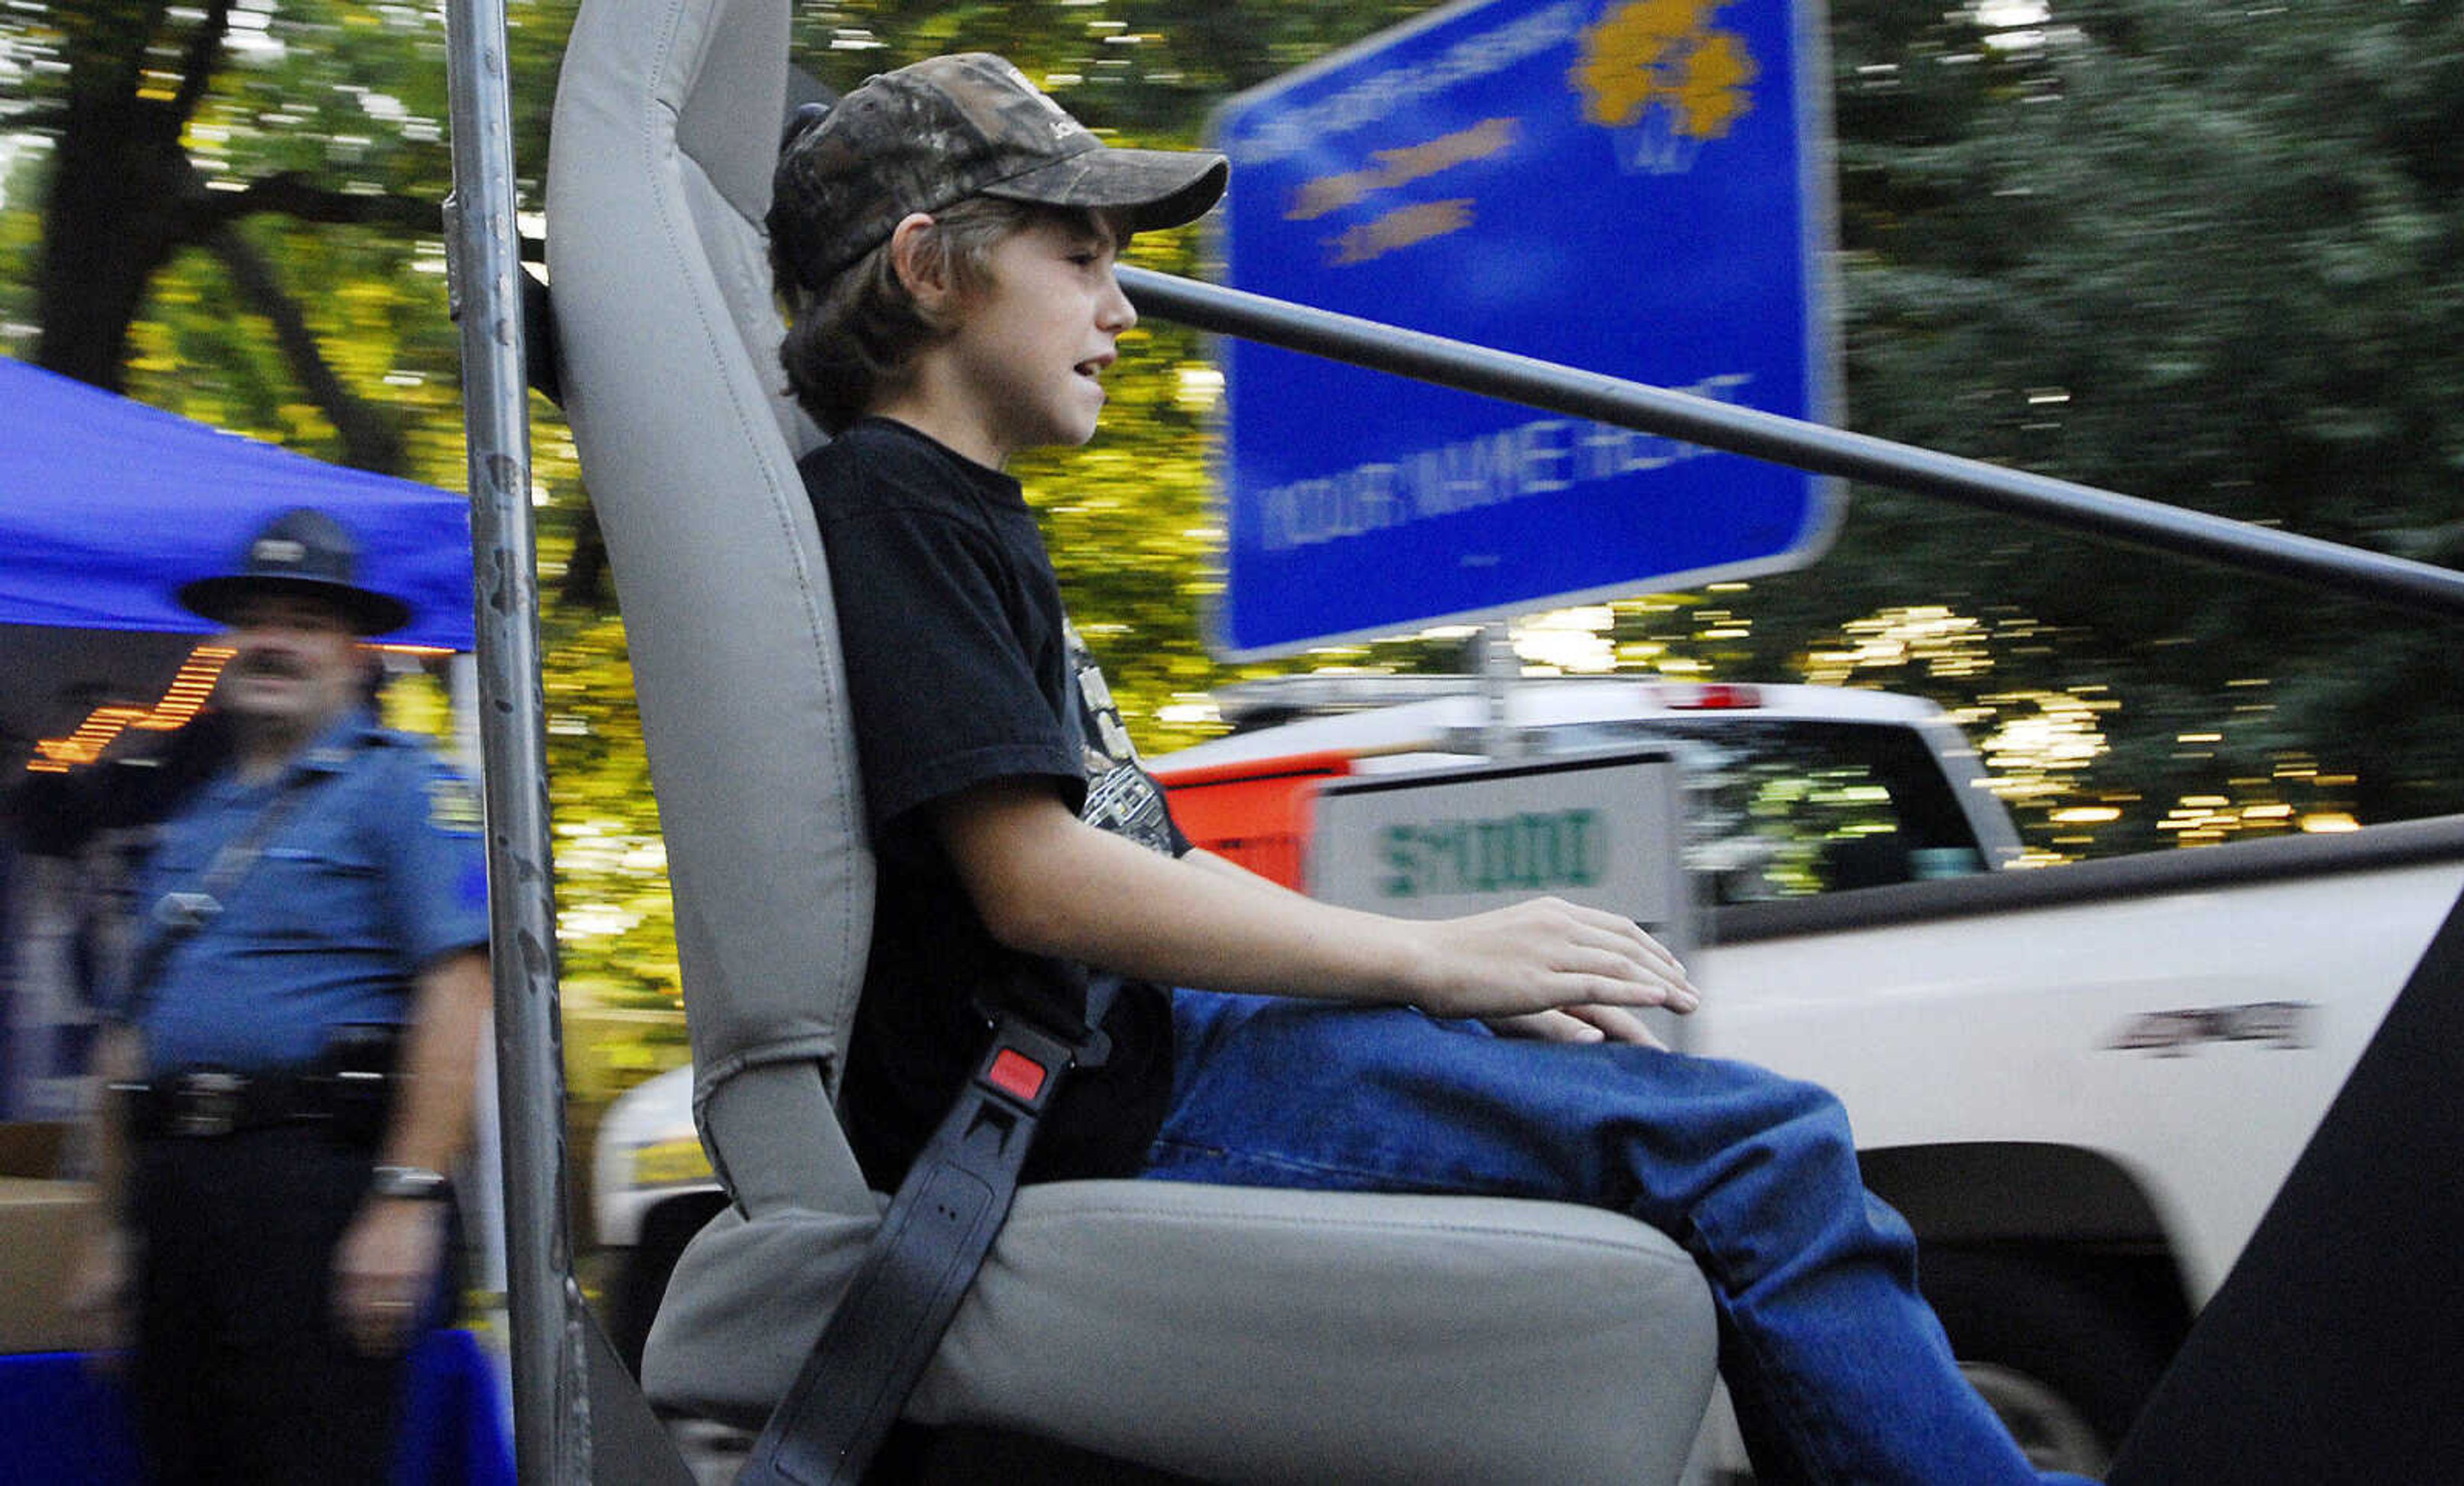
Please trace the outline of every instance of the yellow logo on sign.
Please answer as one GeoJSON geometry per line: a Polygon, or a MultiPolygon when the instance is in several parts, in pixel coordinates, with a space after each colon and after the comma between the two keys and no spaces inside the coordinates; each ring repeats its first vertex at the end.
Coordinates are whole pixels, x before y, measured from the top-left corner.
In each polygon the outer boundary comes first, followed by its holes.
{"type": "Polygon", "coordinates": [[[1629,0],[1584,33],[1580,54],[1568,81],[1583,98],[1585,121],[1620,131],[1619,159],[1630,169],[1665,173],[1686,169],[1704,142],[1723,138],[1752,107],[1750,86],[1760,73],[1741,34],[1712,26],[1712,19],[1730,0],[1629,0]]]}

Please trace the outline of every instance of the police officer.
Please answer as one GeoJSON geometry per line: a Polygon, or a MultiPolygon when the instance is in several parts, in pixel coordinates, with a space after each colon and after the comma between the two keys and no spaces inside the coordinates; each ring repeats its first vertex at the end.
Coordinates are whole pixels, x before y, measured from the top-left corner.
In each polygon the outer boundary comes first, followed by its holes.
{"type": "Polygon", "coordinates": [[[404,603],[356,583],[354,540],[331,515],[304,508],[282,514],[258,533],[236,571],[185,584],[181,603],[226,625],[231,650],[216,696],[232,743],[226,762],[163,823],[138,899],[151,908],[99,1059],[113,1094],[99,1103],[98,1166],[111,1225],[85,1257],[76,1294],[104,1345],[133,1343],[130,1392],[152,1477],[161,1481],[330,1482],[384,1479],[396,1426],[407,1347],[448,1312],[455,1247],[448,1171],[469,1138],[474,1061],[489,1014],[484,870],[475,797],[417,740],[382,730],[371,716],[375,657],[361,642],[407,621],[404,603]]]}

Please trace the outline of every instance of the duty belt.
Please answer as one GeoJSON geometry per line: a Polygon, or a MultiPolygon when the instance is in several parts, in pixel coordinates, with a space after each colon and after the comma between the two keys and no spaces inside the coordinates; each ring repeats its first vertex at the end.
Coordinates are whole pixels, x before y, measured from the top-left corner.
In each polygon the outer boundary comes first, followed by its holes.
{"type": "Polygon", "coordinates": [[[111,1088],[125,1101],[129,1133],[140,1138],[203,1139],[277,1125],[324,1120],[333,1112],[330,1081],[288,1073],[246,1074],[222,1068],[190,1069],[148,1082],[114,1083],[111,1088]]]}

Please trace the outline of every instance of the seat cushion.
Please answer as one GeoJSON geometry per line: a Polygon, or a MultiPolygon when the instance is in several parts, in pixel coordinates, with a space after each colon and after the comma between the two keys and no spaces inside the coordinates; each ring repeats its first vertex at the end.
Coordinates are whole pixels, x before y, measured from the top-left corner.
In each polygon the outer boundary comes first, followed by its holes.
{"type": "MultiPolygon", "coordinates": [[[[1394,1480],[1670,1481],[1681,1472],[1712,1388],[1716,1329],[1707,1288],[1692,1260],[1660,1233],[1618,1215],[1555,1204],[1502,1199],[1277,1191],[1161,1182],[1081,1182],[1027,1188],[907,1412],[919,1422],[1016,1428],[1199,1478],[1254,1481],[1394,1480]]],[[[847,1236],[822,1214],[776,1214],[753,1224],[731,1213],[694,1242],[661,1316],[649,1384],[661,1405],[756,1428],[789,1382],[847,1269],[820,1256],[847,1236]]]]}

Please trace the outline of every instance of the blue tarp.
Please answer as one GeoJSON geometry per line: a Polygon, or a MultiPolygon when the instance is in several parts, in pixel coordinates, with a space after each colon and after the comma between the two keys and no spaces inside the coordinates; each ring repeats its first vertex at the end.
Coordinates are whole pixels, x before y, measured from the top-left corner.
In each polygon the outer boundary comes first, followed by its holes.
{"type": "Polygon", "coordinates": [[[186,579],[231,570],[251,535],[274,514],[297,505],[325,508],[351,527],[363,544],[363,581],[410,602],[415,619],[390,640],[465,650],[473,644],[468,503],[436,488],[327,464],[165,413],[18,361],[0,358],[0,623],[96,630],[200,633],[212,626],[177,606],[170,592],[186,579]]]}
{"type": "MultiPolygon", "coordinates": [[[[0,1356],[0,1481],[49,1486],[136,1486],[141,1464],[125,1404],[117,1385],[93,1373],[75,1353],[0,1356]]],[[[443,1330],[426,1337],[412,1356],[392,1486],[515,1486],[514,1458],[496,1378],[483,1348],[468,1331],[443,1330]]]]}

